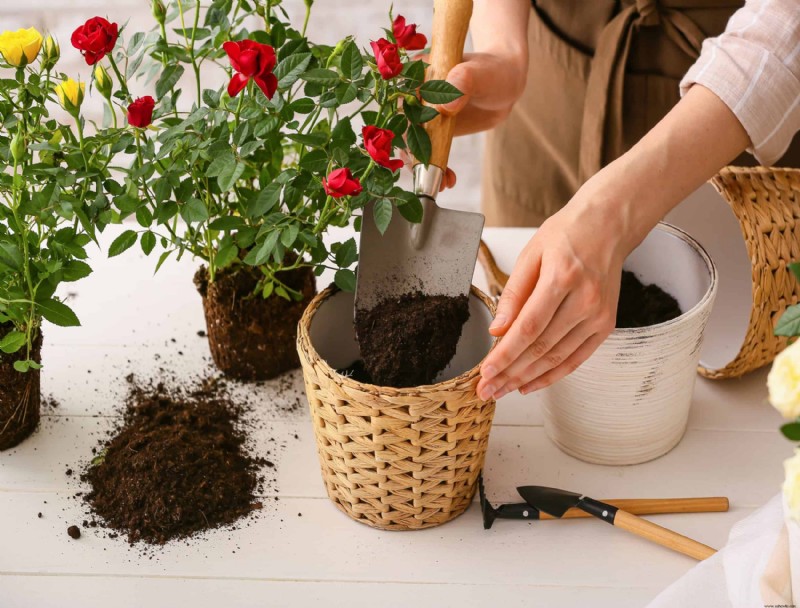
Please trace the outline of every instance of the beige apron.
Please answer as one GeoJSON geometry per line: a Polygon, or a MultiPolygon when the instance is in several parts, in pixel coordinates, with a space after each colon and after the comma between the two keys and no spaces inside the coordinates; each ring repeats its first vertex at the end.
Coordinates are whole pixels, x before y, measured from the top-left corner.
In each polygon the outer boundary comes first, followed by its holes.
{"type": "MultiPolygon", "coordinates": [[[[487,135],[484,159],[482,205],[489,226],[537,226],[565,205],[585,180],[630,148],[679,101],[679,81],[698,57],[703,39],[721,34],[732,14],[744,4],[741,0],[534,0],[529,27],[530,62],[526,89],[507,120],[487,135]]],[[[796,138],[793,147],[782,160],[784,166],[800,159],[800,138],[796,138]]],[[[756,161],[745,154],[735,163],[751,165],[756,161]]]]}

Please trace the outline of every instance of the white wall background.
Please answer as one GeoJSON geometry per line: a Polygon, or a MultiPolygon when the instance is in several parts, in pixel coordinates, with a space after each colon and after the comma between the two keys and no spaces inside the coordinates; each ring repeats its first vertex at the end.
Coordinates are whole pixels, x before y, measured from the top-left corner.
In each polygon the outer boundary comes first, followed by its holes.
{"type": "MultiPolygon", "coordinates": [[[[21,1],[0,0],[0,30],[14,29],[33,26],[43,32],[51,32],[59,41],[63,50],[59,70],[88,81],[91,71],[78,52],[69,42],[72,31],[91,16],[99,15],[121,24],[129,21],[129,31],[149,30],[155,23],[150,14],[150,0],[25,0],[21,1]]],[[[382,28],[389,26],[388,13],[392,0],[315,0],[308,32],[309,37],[316,42],[330,43],[352,34],[362,46],[383,35],[382,28]]],[[[450,164],[458,174],[458,188],[441,196],[440,203],[450,207],[477,210],[479,203],[482,139],[478,136],[458,138],[453,147],[450,164]]],[[[418,23],[422,32],[429,36],[432,12],[432,0],[394,0],[394,14],[403,14],[411,22],[418,23]]],[[[294,24],[299,28],[304,14],[304,0],[284,0],[283,5],[291,15],[294,24]]],[[[99,98],[95,93],[92,107],[97,109],[97,120],[101,118],[99,98]]]]}

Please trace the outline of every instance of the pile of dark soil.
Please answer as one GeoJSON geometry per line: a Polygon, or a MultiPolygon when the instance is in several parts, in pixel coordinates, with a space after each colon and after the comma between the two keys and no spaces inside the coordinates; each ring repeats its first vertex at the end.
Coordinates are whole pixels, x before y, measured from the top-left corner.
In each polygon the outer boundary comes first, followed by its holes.
{"type": "Polygon", "coordinates": [[[633,328],[650,326],[668,321],[680,316],[682,312],[675,298],[655,284],[644,285],[633,272],[623,271],[616,323],[616,328],[633,328]]]}
{"type": "Polygon", "coordinates": [[[374,384],[399,388],[423,385],[432,383],[437,374],[446,367],[453,357],[464,325],[469,318],[468,297],[432,296],[417,292],[381,301],[378,305],[368,311],[355,311],[356,332],[365,369],[374,384]]]}
{"type": "Polygon", "coordinates": [[[158,544],[231,523],[262,505],[255,499],[260,484],[258,468],[267,461],[252,457],[244,450],[245,436],[239,424],[241,410],[220,395],[213,385],[207,385],[188,394],[172,394],[162,384],[146,388],[133,386],[122,423],[81,478],[92,486],[84,497],[94,514],[107,526],[126,535],[131,543],[141,540],[149,543],[158,544]]]}

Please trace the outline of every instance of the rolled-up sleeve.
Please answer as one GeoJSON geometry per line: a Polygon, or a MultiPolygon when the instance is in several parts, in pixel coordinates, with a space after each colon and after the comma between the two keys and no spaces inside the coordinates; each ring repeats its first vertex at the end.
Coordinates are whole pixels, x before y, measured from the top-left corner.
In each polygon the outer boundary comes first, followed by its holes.
{"type": "Polygon", "coordinates": [[[682,96],[693,84],[700,84],[713,92],[731,109],[749,135],[752,145],[748,149],[762,165],[772,165],[784,154],[794,136],[800,129],[800,0],[748,0],[744,7],[732,16],[723,34],[705,41],[699,58],[680,83],[682,96]]]}

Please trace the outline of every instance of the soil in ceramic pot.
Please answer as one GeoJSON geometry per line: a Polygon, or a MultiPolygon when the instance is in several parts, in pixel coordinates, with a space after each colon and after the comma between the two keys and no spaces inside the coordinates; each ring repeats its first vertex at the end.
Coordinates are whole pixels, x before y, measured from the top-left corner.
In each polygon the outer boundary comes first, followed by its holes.
{"type": "Polygon", "coordinates": [[[368,311],[357,311],[355,317],[356,330],[364,369],[374,384],[400,388],[431,384],[439,372],[445,368],[454,356],[463,326],[469,318],[468,297],[431,296],[418,292],[384,300],[368,311]]]}
{"type": "Polygon", "coordinates": [[[210,386],[187,394],[172,393],[161,384],[148,388],[134,387],[130,394],[123,420],[81,479],[92,486],[84,498],[93,512],[108,527],[127,536],[130,543],[141,542],[162,544],[173,539],[187,537],[204,530],[230,524],[262,506],[256,497],[260,483],[258,469],[267,461],[250,456],[244,448],[245,435],[239,422],[242,410],[210,386]]]}
{"type": "Polygon", "coordinates": [[[310,300],[316,294],[316,283],[312,268],[304,267],[278,274],[278,279],[304,295],[301,301],[289,301],[274,294],[266,299],[253,293],[259,278],[258,270],[247,266],[240,266],[234,271],[226,269],[218,272],[213,283],[209,282],[207,268],[202,266],[196,274],[194,281],[203,299],[210,350],[217,367],[227,375],[237,379],[250,381],[271,379],[291,369],[299,367],[299,359],[296,349],[296,327],[310,300]]]}
{"type": "MultiPolygon", "coordinates": [[[[39,421],[40,415],[40,373],[37,369],[22,373],[15,370],[13,365],[16,360],[26,358],[25,347],[14,355],[0,354],[0,450],[6,450],[17,445],[33,433],[39,421]]],[[[38,331],[30,358],[39,363],[42,342],[41,331],[38,331]]],[[[0,325],[0,339],[12,329],[6,325],[0,325]]]]}
{"type": "Polygon", "coordinates": [[[676,299],[655,284],[644,285],[633,272],[623,271],[616,323],[616,328],[633,328],[650,326],[668,321],[680,316],[682,312],[676,299]]]}

